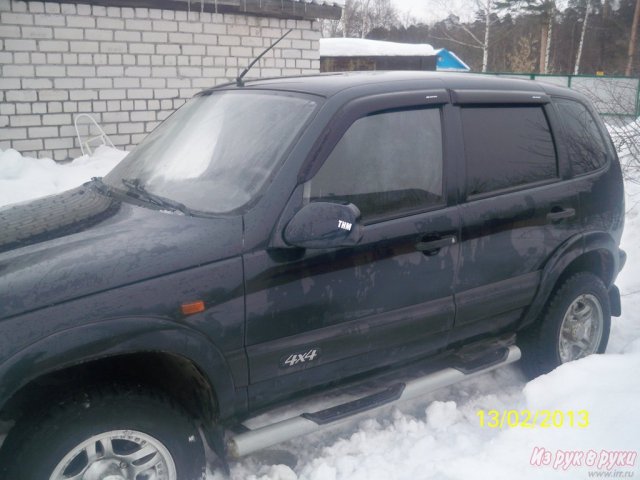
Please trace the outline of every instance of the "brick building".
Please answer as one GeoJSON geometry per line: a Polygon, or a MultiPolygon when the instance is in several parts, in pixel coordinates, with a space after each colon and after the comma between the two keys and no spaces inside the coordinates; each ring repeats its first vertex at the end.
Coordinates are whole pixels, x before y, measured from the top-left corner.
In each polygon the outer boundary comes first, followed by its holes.
{"type": "Polygon", "coordinates": [[[187,0],[91,0],[59,2],[0,0],[0,149],[15,148],[24,154],[61,160],[80,155],[73,122],[74,115],[85,112],[92,114],[119,148],[129,148],[137,143],[176,108],[201,89],[229,81],[257,55],[290,28],[295,29],[254,67],[248,78],[319,72],[319,33],[318,18],[340,18],[342,0],[330,0],[326,3],[310,3],[306,0],[203,0],[200,4],[187,0]]]}

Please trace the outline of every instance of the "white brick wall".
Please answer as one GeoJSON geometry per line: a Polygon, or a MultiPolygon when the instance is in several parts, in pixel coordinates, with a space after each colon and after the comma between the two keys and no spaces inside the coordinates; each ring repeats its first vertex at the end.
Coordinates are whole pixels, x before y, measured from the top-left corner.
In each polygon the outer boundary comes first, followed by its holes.
{"type": "Polygon", "coordinates": [[[242,68],[288,28],[296,28],[250,72],[249,77],[260,77],[312,73],[319,72],[319,34],[317,22],[305,20],[287,20],[236,14],[217,14],[141,8],[108,7],[32,1],[0,0],[0,149],[15,148],[28,155],[62,160],[80,155],[72,119],[78,113],[91,113],[119,148],[131,148],[174,110],[201,89],[232,80],[242,68]]]}

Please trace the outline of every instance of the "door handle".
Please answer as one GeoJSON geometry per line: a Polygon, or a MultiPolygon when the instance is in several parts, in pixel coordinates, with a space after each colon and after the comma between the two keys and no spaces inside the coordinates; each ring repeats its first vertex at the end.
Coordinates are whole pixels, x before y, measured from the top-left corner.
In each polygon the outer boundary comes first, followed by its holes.
{"type": "Polygon", "coordinates": [[[552,221],[556,221],[569,218],[575,216],[576,212],[574,208],[570,208],[554,207],[547,215],[547,220],[552,221]]]}
{"type": "Polygon", "coordinates": [[[418,242],[415,246],[417,250],[430,254],[435,254],[442,248],[452,245],[456,243],[456,238],[454,235],[450,235],[444,237],[431,240],[423,241],[418,242]]]}

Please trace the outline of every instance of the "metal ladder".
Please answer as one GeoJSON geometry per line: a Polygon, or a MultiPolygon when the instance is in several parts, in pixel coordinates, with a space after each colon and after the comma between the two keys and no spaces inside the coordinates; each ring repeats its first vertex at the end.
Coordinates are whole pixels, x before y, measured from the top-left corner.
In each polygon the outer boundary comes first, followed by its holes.
{"type": "Polygon", "coordinates": [[[74,120],[74,124],[79,144],[83,155],[92,155],[94,150],[91,145],[99,147],[103,145],[115,148],[114,144],[92,116],[86,113],[77,114],[74,120]],[[87,137],[84,141],[80,132],[78,121],[83,118],[87,118],[90,122],[88,126],[88,132],[87,137]],[[94,136],[89,136],[91,131],[92,125],[98,130],[99,134],[94,136]]]}

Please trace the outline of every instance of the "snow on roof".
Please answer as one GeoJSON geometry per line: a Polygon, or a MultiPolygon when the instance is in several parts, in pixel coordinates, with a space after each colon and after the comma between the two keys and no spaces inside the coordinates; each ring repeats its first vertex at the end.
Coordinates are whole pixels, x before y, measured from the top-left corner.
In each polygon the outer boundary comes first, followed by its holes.
{"type": "Polygon", "coordinates": [[[291,1],[302,3],[311,3],[319,5],[323,5],[336,6],[343,8],[344,8],[346,0],[293,0],[291,1]]]}
{"type": "Polygon", "coordinates": [[[354,38],[322,38],[320,41],[320,57],[368,56],[436,56],[438,51],[428,44],[411,44],[354,38]]]}

